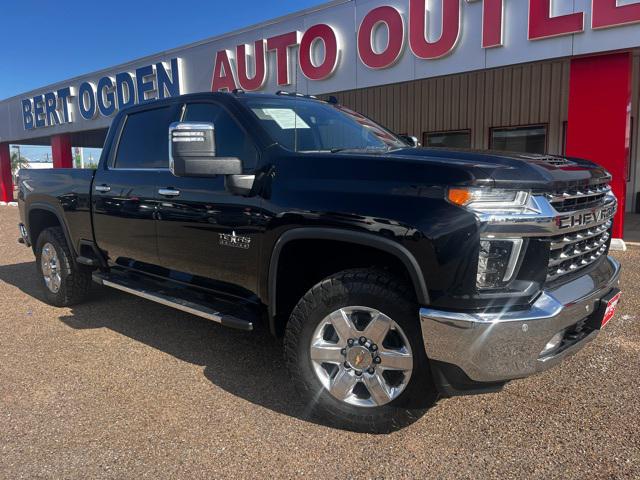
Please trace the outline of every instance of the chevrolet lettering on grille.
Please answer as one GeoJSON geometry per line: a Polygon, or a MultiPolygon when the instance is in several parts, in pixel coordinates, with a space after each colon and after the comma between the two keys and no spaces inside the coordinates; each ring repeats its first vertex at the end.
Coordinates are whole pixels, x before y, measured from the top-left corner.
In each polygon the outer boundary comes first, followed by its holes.
{"type": "Polygon", "coordinates": [[[612,205],[593,209],[589,211],[583,211],[570,215],[557,217],[556,221],[560,229],[569,228],[579,226],[587,226],[596,223],[600,223],[605,221],[613,216],[615,212],[615,206],[612,205]]]}

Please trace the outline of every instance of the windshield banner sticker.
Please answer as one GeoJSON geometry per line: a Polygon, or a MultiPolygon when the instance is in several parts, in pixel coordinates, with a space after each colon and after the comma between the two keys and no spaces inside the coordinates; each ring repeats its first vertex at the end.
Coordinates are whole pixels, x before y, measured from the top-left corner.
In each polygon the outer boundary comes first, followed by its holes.
{"type": "Polygon", "coordinates": [[[292,109],[284,108],[266,108],[262,109],[263,113],[270,117],[276,122],[281,129],[307,129],[311,127],[292,109]]]}

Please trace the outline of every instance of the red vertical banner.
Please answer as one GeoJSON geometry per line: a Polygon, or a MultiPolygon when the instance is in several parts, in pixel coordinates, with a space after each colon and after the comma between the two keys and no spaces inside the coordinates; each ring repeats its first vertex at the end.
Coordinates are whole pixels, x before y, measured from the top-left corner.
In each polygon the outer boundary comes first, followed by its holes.
{"type": "Polygon", "coordinates": [[[11,167],[11,157],[8,143],[0,143],[0,201],[5,202],[9,202],[13,201],[13,183],[11,167]]]}
{"type": "Polygon", "coordinates": [[[626,186],[629,156],[632,57],[629,52],[571,59],[566,155],[584,158],[595,162],[606,168],[613,175],[612,188],[620,204],[614,222],[613,238],[623,238],[626,186]]]}
{"type": "Polygon", "coordinates": [[[53,162],[54,168],[73,168],[73,162],[71,140],[70,135],[62,134],[64,135],[51,136],[51,143],[53,162]]]}

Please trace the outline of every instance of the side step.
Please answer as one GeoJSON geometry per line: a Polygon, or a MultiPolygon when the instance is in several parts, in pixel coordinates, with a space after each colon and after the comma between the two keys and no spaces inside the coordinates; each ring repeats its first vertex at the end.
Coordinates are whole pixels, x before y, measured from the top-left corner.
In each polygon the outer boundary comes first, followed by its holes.
{"type": "Polygon", "coordinates": [[[83,256],[79,256],[76,258],[76,262],[80,264],[92,267],[96,267],[99,266],[99,261],[96,259],[91,258],[83,256]]]}
{"type": "Polygon", "coordinates": [[[242,318],[252,318],[256,316],[249,308],[238,305],[233,305],[228,302],[205,299],[205,296],[183,287],[172,285],[167,281],[157,281],[140,274],[132,274],[93,272],[92,276],[93,282],[109,287],[179,310],[219,323],[226,326],[242,330],[249,331],[253,329],[253,321],[242,318]],[[236,312],[243,314],[238,317],[236,312]]]}

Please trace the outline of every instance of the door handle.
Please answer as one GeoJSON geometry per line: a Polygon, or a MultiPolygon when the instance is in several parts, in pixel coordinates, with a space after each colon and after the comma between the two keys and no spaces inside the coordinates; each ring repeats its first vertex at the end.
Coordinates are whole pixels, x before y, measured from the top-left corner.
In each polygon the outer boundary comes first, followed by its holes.
{"type": "Polygon", "coordinates": [[[161,188],[157,191],[160,195],[167,196],[171,197],[180,195],[180,191],[170,188],[161,188]]]}
{"type": "Polygon", "coordinates": [[[95,190],[98,192],[104,192],[102,193],[109,192],[111,189],[111,187],[107,185],[103,184],[104,185],[97,185],[95,186],[95,190]]]}

